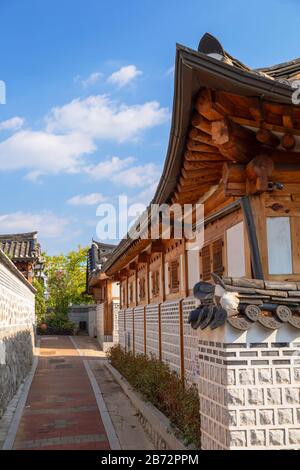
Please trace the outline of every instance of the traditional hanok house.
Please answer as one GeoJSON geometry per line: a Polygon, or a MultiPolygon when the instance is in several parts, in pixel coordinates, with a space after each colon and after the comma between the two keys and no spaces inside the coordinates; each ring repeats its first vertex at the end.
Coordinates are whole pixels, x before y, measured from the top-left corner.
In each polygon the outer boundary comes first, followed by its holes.
{"type": "Polygon", "coordinates": [[[29,233],[22,233],[16,234],[0,235],[0,249],[10,258],[21,273],[32,283],[34,277],[42,277],[43,261],[41,253],[41,248],[37,238],[37,232],[31,232],[29,233]]]}
{"type": "Polygon", "coordinates": [[[119,338],[122,346],[137,353],[152,353],[166,362],[185,379],[199,386],[203,449],[258,448],[300,448],[299,406],[300,402],[300,243],[300,107],[293,103],[293,81],[300,77],[300,60],[258,70],[252,70],[227,53],[215,38],[207,33],[201,40],[197,51],[178,45],[176,53],[174,103],[169,145],[162,175],[152,204],[204,204],[204,245],[196,243],[185,238],[152,240],[144,236],[123,239],[103,267],[105,275],[120,280],[119,338]]]}
{"type": "Polygon", "coordinates": [[[96,309],[95,313],[89,311],[89,316],[94,318],[89,318],[89,331],[93,331],[91,336],[96,336],[103,350],[108,349],[114,343],[118,341],[118,326],[117,315],[119,308],[119,284],[107,276],[103,270],[103,264],[107,262],[116,246],[114,245],[102,243],[93,240],[90,248],[88,252],[87,265],[87,293],[92,295],[96,303],[96,309]]]}

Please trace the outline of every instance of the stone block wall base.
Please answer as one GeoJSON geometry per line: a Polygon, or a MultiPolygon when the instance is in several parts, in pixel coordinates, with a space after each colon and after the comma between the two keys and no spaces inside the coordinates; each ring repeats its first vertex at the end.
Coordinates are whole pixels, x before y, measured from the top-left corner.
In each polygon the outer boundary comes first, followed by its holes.
{"type": "Polygon", "coordinates": [[[3,414],[6,407],[17,391],[22,382],[29,373],[33,360],[33,340],[34,336],[32,327],[21,331],[17,329],[11,328],[9,329],[2,329],[0,336],[1,349],[0,362],[0,419],[3,414]]]}
{"type": "Polygon", "coordinates": [[[252,333],[251,337],[226,328],[217,338],[214,332],[199,333],[199,357],[200,371],[199,388],[202,440],[202,448],[207,450],[222,449],[300,449],[300,338],[292,337],[289,330],[270,333],[262,329],[252,333]]]}

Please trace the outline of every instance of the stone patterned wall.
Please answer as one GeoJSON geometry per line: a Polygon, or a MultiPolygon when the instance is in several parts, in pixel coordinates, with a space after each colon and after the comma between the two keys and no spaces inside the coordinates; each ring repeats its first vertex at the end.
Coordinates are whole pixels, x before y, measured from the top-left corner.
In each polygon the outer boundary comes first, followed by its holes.
{"type": "Polygon", "coordinates": [[[144,354],[144,306],[141,306],[134,309],[134,321],[135,343],[135,353],[140,354],[144,354]]]}
{"type": "Polygon", "coordinates": [[[69,308],[68,315],[69,320],[74,323],[79,327],[80,322],[86,322],[87,327],[88,329],[88,322],[89,306],[87,305],[73,305],[73,306],[69,308]]]}
{"type": "Polygon", "coordinates": [[[3,413],[8,402],[12,399],[18,388],[29,372],[32,363],[33,357],[34,329],[35,319],[34,307],[35,309],[34,291],[4,254],[0,251],[0,418],[3,413]]]}
{"type": "Polygon", "coordinates": [[[125,340],[126,350],[129,351],[133,351],[134,333],[133,325],[133,321],[134,309],[133,308],[129,308],[125,310],[126,326],[126,331],[125,340]]]}
{"type": "Polygon", "coordinates": [[[179,312],[179,301],[172,301],[161,304],[161,326],[162,348],[162,360],[168,363],[171,369],[175,371],[180,375],[181,372],[180,367],[180,335],[179,312]]]}
{"type": "Polygon", "coordinates": [[[198,385],[199,377],[199,366],[198,347],[198,343],[199,339],[197,330],[193,330],[188,322],[189,315],[190,311],[194,309],[199,305],[199,301],[193,297],[189,297],[184,300],[182,304],[183,314],[183,318],[184,326],[183,324],[184,338],[184,358],[185,378],[188,384],[193,384],[198,385]]]}
{"type": "MultiPolygon", "coordinates": [[[[279,331],[266,330],[261,326],[253,327],[250,332],[242,332],[233,328],[229,325],[213,330],[192,330],[187,322],[189,312],[197,306],[197,301],[193,298],[185,298],[182,303],[184,340],[184,369],[186,381],[190,384],[198,384],[200,403],[202,448],[210,450],[233,449],[300,449],[300,338],[296,330],[284,324],[279,331]]],[[[179,301],[160,303],[161,319],[162,360],[168,363],[179,375],[181,371],[180,356],[180,326],[179,301]]],[[[136,353],[142,352],[143,308],[142,307],[119,312],[120,343],[132,351],[133,331],[133,319],[135,317],[136,353]],[[129,345],[125,339],[129,332],[129,345]]],[[[146,305],[146,354],[153,353],[158,357],[159,353],[159,304],[146,305]]]]}
{"type": "Polygon", "coordinates": [[[119,321],[118,317],[119,313],[120,305],[119,301],[113,300],[113,341],[116,345],[119,341],[119,321]]]}
{"type": "MultiPolygon", "coordinates": [[[[169,302],[160,304],[161,314],[162,359],[168,363],[173,370],[180,374],[180,332],[179,301],[169,302]]],[[[190,310],[194,308],[198,305],[198,301],[193,298],[187,298],[183,302],[184,336],[184,348],[185,376],[188,384],[197,383],[199,371],[198,356],[198,333],[190,328],[190,326],[187,322],[190,310]]],[[[120,343],[124,348],[127,340],[130,338],[130,350],[132,350],[133,344],[133,311],[134,313],[134,327],[135,353],[144,354],[144,306],[134,308],[119,312],[119,319],[120,343]],[[124,320],[126,325],[124,330],[124,320]]],[[[159,304],[150,304],[146,306],[146,351],[148,355],[152,354],[154,357],[159,358],[159,304]]]]}
{"type": "Polygon", "coordinates": [[[97,335],[96,324],[96,305],[89,305],[88,308],[88,332],[89,336],[94,337],[97,335]]]}
{"type": "Polygon", "coordinates": [[[159,312],[159,308],[158,304],[151,304],[146,306],[146,330],[147,334],[146,339],[146,348],[147,354],[151,354],[158,359],[159,357],[159,316],[158,318],[159,312]]]}
{"type": "Polygon", "coordinates": [[[267,342],[257,343],[222,343],[200,340],[199,347],[200,378],[199,383],[200,405],[202,432],[202,449],[241,449],[245,448],[258,449],[300,449],[300,443],[300,342],[290,343],[267,342]]]}
{"type": "Polygon", "coordinates": [[[98,341],[101,346],[102,347],[104,339],[104,304],[99,302],[97,302],[96,307],[96,316],[95,321],[96,333],[98,341]]]}
{"type": "Polygon", "coordinates": [[[125,349],[126,339],[126,335],[125,316],[125,310],[119,310],[118,315],[118,326],[119,342],[120,346],[125,349]]]}

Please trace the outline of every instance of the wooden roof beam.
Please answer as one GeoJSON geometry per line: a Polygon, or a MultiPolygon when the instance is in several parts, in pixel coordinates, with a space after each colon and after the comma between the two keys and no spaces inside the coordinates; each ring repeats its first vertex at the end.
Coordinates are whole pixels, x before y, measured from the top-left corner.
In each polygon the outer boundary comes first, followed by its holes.
{"type": "MultiPolygon", "coordinates": [[[[210,144],[204,144],[192,139],[193,138],[188,138],[187,141],[187,150],[191,151],[209,153],[213,153],[217,151],[217,148],[214,146],[210,144]]],[[[190,135],[194,135],[192,131],[190,134],[190,135]]]]}
{"type": "Polygon", "coordinates": [[[150,257],[149,253],[143,252],[138,255],[138,261],[137,259],[138,264],[143,264],[148,262],[150,257]]]}
{"type": "Polygon", "coordinates": [[[129,270],[136,270],[137,268],[137,264],[134,260],[133,262],[129,263],[129,270]]]}
{"type": "Polygon", "coordinates": [[[280,139],[274,134],[269,130],[264,128],[262,128],[258,130],[256,134],[256,139],[261,143],[268,146],[276,148],[280,143],[280,139]]]}
{"type": "Polygon", "coordinates": [[[222,168],[224,163],[223,161],[219,162],[199,161],[184,161],[183,166],[182,174],[184,175],[184,171],[189,172],[194,173],[194,171],[209,169],[213,170],[222,168]]]}
{"type": "Polygon", "coordinates": [[[165,252],[165,248],[161,240],[156,240],[151,243],[151,254],[156,253],[163,253],[165,252]]]}
{"type": "Polygon", "coordinates": [[[227,160],[224,156],[219,153],[218,154],[218,149],[216,148],[214,153],[202,153],[196,152],[186,151],[184,155],[185,160],[193,162],[194,161],[198,162],[202,161],[217,162],[225,161],[227,160]]]}
{"type": "Polygon", "coordinates": [[[211,135],[211,122],[203,116],[196,111],[195,111],[192,116],[191,121],[192,126],[205,133],[211,135]]]}
{"type": "Polygon", "coordinates": [[[287,150],[293,150],[296,144],[296,141],[294,135],[291,133],[287,133],[282,136],[281,143],[282,147],[287,150]]]}
{"type": "MultiPolygon", "coordinates": [[[[286,126],[270,123],[265,120],[263,122],[263,127],[271,131],[276,132],[282,133],[291,132],[291,130],[294,135],[300,135],[300,129],[295,127],[292,129],[286,126]]],[[[256,128],[258,123],[252,120],[242,117],[233,115],[229,115],[228,117],[231,121],[244,126],[247,126],[255,128],[255,126],[256,128]]]]}
{"type": "Polygon", "coordinates": [[[218,146],[219,152],[228,159],[240,162],[245,162],[250,160],[258,151],[259,146],[256,140],[254,132],[230,121],[230,120],[226,118],[224,119],[212,122],[212,140],[214,144],[218,146]]]}
{"type": "Polygon", "coordinates": [[[207,119],[207,120],[212,121],[223,118],[223,114],[213,108],[213,100],[212,91],[208,89],[204,89],[206,90],[201,91],[196,100],[195,107],[199,114],[200,114],[207,119]]]}
{"type": "Polygon", "coordinates": [[[123,268],[119,273],[121,279],[123,279],[127,277],[128,277],[129,273],[129,270],[127,268],[123,268]]]}
{"type": "Polygon", "coordinates": [[[210,145],[214,146],[211,135],[204,132],[195,127],[192,127],[189,133],[189,138],[193,141],[195,141],[203,144],[210,145]]]}
{"type": "Polygon", "coordinates": [[[249,162],[246,168],[246,174],[247,178],[246,185],[246,190],[247,194],[256,194],[264,192],[269,189],[269,182],[273,172],[274,168],[274,164],[270,157],[266,155],[259,155],[249,162]]]}

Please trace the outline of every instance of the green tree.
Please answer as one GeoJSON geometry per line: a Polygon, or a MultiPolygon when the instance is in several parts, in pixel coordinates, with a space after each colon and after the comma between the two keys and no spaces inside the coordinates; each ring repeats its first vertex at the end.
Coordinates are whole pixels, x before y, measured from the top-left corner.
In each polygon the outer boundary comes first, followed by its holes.
{"type": "Polygon", "coordinates": [[[47,306],[52,307],[56,316],[63,318],[67,318],[68,308],[71,304],[85,304],[92,303],[92,297],[86,294],[86,261],[88,248],[78,247],[77,251],[71,251],[65,255],[61,254],[56,256],[49,256],[45,255],[45,270],[48,280],[48,290],[49,294],[47,306]]]}
{"type": "Polygon", "coordinates": [[[45,318],[46,309],[46,305],[43,281],[37,278],[34,278],[33,283],[34,288],[36,289],[35,304],[35,313],[37,320],[38,323],[41,323],[45,318]]]}

